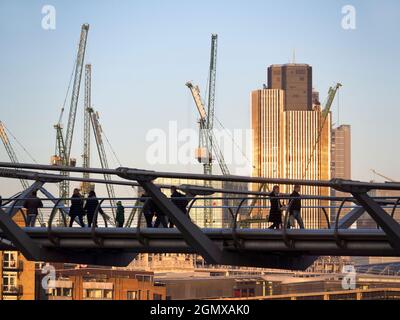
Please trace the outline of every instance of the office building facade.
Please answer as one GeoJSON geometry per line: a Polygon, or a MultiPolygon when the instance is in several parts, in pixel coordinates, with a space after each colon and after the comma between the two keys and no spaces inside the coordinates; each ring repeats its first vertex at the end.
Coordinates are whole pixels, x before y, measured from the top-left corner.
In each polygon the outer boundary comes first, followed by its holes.
{"type": "Polygon", "coordinates": [[[293,64],[273,65],[268,68],[268,89],[277,89],[284,90],[285,100],[285,111],[308,111],[312,110],[313,104],[312,72],[312,67],[306,64],[293,64]]]}
{"type": "MultiPolygon", "coordinates": [[[[303,179],[314,180],[329,180],[331,176],[331,159],[330,143],[331,114],[324,118],[320,105],[315,105],[309,110],[305,103],[300,107],[287,106],[287,97],[292,93],[285,90],[268,88],[253,91],[251,95],[251,124],[253,132],[253,176],[257,176],[273,178],[303,179]]],[[[303,210],[303,217],[306,228],[322,228],[327,226],[329,215],[329,210],[324,211],[317,208],[308,208],[303,210]]],[[[329,196],[330,192],[328,188],[314,187],[302,187],[302,194],[322,196],[329,196]]],[[[328,205],[327,201],[317,200],[308,200],[303,204],[309,207],[324,206],[328,205]]],[[[282,186],[281,192],[288,193],[292,192],[292,186],[282,186]]],[[[278,80],[273,77],[268,81],[273,87],[278,80]]],[[[312,84],[308,84],[310,91],[310,101],[312,105],[312,84]]],[[[267,212],[258,210],[257,213],[265,216],[267,212]]],[[[306,65],[302,65],[307,72],[311,72],[311,67],[305,68],[306,65]]],[[[273,74],[276,67],[272,66],[269,73],[273,74]]],[[[308,74],[309,78],[312,79],[312,75],[308,74]]]]}

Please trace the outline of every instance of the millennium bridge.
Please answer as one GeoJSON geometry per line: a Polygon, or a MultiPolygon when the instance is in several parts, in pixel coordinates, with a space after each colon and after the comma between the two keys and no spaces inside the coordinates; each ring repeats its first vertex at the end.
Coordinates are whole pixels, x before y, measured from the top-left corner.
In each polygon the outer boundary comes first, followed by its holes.
{"type": "MultiPolygon", "coordinates": [[[[18,250],[30,261],[63,262],[109,266],[127,266],[139,253],[168,253],[199,254],[209,264],[286,269],[291,270],[306,270],[319,256],[400,256],[400,227],[395,214],[400,202],[400,198],[371,196],[373,191],[386,190],[400,191],[400,183],[373,183],[336,179],[328,181],[320,181],[264,178],[260,177],[229,176],[160,172],[122,167],[115,169],[84,168],[28,164],[0,163],[0,179],[21,179],[33,181],[30,186],[14,196],[3,200],[0,211],[0,250],[18,250]],[[339,191],[342,197],[302,195],[301,199],[305,202],[313,200],[325,204],[318,207],[325,222],[321,228],[305,229],[288,228],[289,209],[283,213],[283,228],[278,230],[271,230],[252,220],[248,213],[252,210],[269,210],[265,203],[270,194],[261,191],[237,190],[228,187],[216,188],[208,186],[211,181],[226,186],[235,183],[258,185],[262,184],[315,187],[339,191]],[[67,228],[68,208],[66,204],[69,199],[62,199],[51,194],[44,186],[67,181],[140,187],[145,191],[146,197],[143,204],[138,197],[124,198],[98,198],[100,205],[96,208],[94,222],[91,227],[67,228]],[[207,199],[226,201],[231,204],[222,206],[229,213],[230,219],[223,227],[200,227],[191,217],[191,210],[205,209],[206,205],[198,205],[202,200],[205,204],[207,199]],[[45,197],[39,227],[21,227],[14,219],[19,212],[24,215],[23,204],[34,190],[39,190],[45,197]],[[161,190],[172,185],[155,183],[158,178],[200,181],[200,185],[181,185],[175,186],[190,196],[186,215],[161,190]],[[132,202],[132,211],[123,228],[115,228],[113,218],[98,209],[109,200],[132,202]],[[176,227],[174,228],[147,228],[143,222],[144,209],[148,201],[152,201],[176,227]],[[375,228],[359,229],[353,228],[363,214],[368,214],[374,223],[375,228]],[[77,177],[76,174],[89,173],[93,175],[108,175],[116,180],[77,177]],[[332,220],[329,211],[334,208],[335,212],[332,220]],[[216,198],[215,194],[223,195],[216,198]]],[[[282,195],[288,202],[290,208],[291,196],[282,195]]]]}

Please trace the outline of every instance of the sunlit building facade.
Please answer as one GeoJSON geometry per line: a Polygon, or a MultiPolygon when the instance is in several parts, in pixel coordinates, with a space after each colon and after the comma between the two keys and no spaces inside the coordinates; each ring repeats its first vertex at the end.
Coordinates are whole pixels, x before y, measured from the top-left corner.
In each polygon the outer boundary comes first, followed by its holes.
{"type": "MultiPolygon", "coordinates": [[[[331,164],[330,139],[331,115],[324,119],[320,106],[314,105],[312,110],[287,110],[284,90],[274,89],[262,89],[251,92],[251,107],[253,138],[253,176],[276,178],[305,179],[312,180],[329,180],[331,175],[330,162],[331,164]]],[[[306,208],[302,213],[306,228],[322,228],[327,226],[327,221],[329,214],[327,209],[327,219],[323,210],[316,208],[306,208]]],[[[317,187],[302,187],[302,193],[310,195],[329,196],[329,189],[317,187]]],[[[311,207],[327,205],[326,201],[316,200],[310,200],[302,203],[306,206],[311,207]]],[[[282,186],[281,192],[288,193],[292,192],[292,186],[282,186]]],[[[253,211],[266,216],[267,211],[253,211]]]]}

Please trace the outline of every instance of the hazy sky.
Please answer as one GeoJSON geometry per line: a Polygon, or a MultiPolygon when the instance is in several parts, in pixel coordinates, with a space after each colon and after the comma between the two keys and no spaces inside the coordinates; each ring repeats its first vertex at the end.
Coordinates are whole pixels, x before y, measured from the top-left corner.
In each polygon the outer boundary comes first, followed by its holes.
{"type": "MultiPolygon", "coordinates": [[[[102,126],[123,165],[148,169],[177,170],[201,172],[200,164],[180,166],[153,166],[146,162],[146,134],[153,128],[168,129],[168,121],[178,121],[178,127],[196,129],[197,112],[184,82],[192,80],[205,89],[209,62],[210,34],[219,34],[216,113],[227,129],[248,129],[250,125],[249,103],[251,90],[259,88],[266,82],[266,69],[269,64],[290,62],[294,48],[297,62],[313,65],[314,87],[321,93],[321,100],[325,99],[329,86],[340,81],[343,85],[339,98],[340,112],[338,117],[338,101],[333,104],[334,121],[352,125],[353,179],[372,180],[371,167],[395,179],[400,179],[398,164],[400,153],[397,143],[400,113],[398,104],[400,64],[398,60],[400,53],[398,34],[400,26],[400,4],[398,0],[370,1],[311,0],[275,1],[135,1],[68,1],[0,0],[0,30],[1,48],[0,71],[0,118],[40,163],[48,163],[55,147],[55,131],[52,127],[57,121],[63,103],[76,53],[81,24],[90,23],[86,61],[93,64],[92,103],[100,113],[102,126]],[[356,30],[344,30],[341,25],[343,6],[351,4],[357,9],[356,30]],[[41,25],[43,16],[41,10],[44,5],[53,5],[56,10],[56,30],[44,30],[41,25]]],[[[83,108],[80,101],[74,140],[73,155],[81,165],[83,108]]],[[[16,184],[0,185],[0,193],[9,195],[20,188],[16,184]]],[[[14,145],[21,162],[32,162],[19,146],[14,145]]],[[[0,146],[0,161],[9,161],[4,149],[0,146]]],[[[119,166],[110,154],[110,167],[119,166]]]]}

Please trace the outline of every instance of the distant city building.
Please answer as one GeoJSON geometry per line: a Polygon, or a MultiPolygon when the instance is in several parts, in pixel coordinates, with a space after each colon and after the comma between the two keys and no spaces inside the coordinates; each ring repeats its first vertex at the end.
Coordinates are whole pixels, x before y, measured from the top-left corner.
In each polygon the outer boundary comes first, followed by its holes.
{"type": "MultiPolygon", "coordinates": [[[[269,79],[269,89],[254,90],[251,95],[251,109],[253,136],[253,176],[277,178],[321,180],[329,180],[331,175],[330,135],[331,121],[331,114],[324,122],[322,112],[319,106],[312,107],[312,84],[307,82],[312,79],[311,68],[307,65],[293,65],[289,66],[271,66],[268,72],[278,78],[278,71],[283,73],[292,72],[297,76],[301,74],[309,80],[299,80],[304,86],[305,96],[309,93],[309,99],[299,98],[302,103],[294,103],[294,97],[289,98],[292,104],[288,106],[287,101],[288,94],[285,90],[271,89],[271,85],[276,87],[277,79],[269,79]],[[305,86],[304,81],[308,84],[305,86]]],[[[327,226],[327,220],[323,211],[316,208],[309,208],[302,211],[306,228],[323,228],[327,226]]],[[[311,187],[302,187],[302,193],[311,195],[330,196],[329,188],[311,187]]],[[[316,200],[309,200],[306,205],[311,206],[327,205],[326,201],[316,200]]],[[[282,187],[281,192],[291,193],[292,186],[282,187]]],[[[260,213],[265,216],[266,211],[260,213]]]]}
{"type": "Polygon", "coordinates": [[[285,100],[285,110],[288,111],[308,111],[312,110],[313,104],[312,72],[312,67],[306,64],[293,64],[273,65],[268,68],[268,89],[279,89],[284,90],[285,100]]]}
{"type": "Polygon", "coordinates": [[[151,272],[123,270],[107,268],[103,269],[99,268],[78,268],[76,269],[66,269],[56,270],[56,278],[52,284],[51,288],[45,290],[41,286],[42,280],[44,276],[39,270],[36,274],[37,279],[36,284],[36,300],[166,300],[166,290],[164,286],[154,283],[154,274],[151,272]]]}
{"type": "Polygon", "coordinates": [[[331,167],[332,173],[332,178],[339,178],[348,180],[351,179],[351,125],[342,125],[332,130],[332,136],[331,140],[332,150],[332,163],[331,167]]]}
{"type": "MultiPolygon", "coordinates": [[[[28,261],[19,251],[0,251],[0,300],[35,300],[35,262],[28,261]]],[[[13,219],[19,226],[25,226],[25,222],[22,213],[18,212],[13,219]]]]}
{"type": "MultiPolygon", "coordinates": [[[[351,180],[352,179],[351,168],[351,125],[339,125],[341,126],[332,129],[331,138],[331,174],[332,178],[336,178],[340,179],[351,180]]],[[[332,190],[332,196],[343,197],[349,196],[348,194],[334,190],[332,190]]],[[[331,216],[332,214],[331,220],[335,222],[338,211],[338,209],[331,209],[331,216]]],[[[351,210],[348,208],[344,208],[341,213],[341,216],[351,210]]],[[[338,202],[332,202],[332,205],[338,207],[342,203],[338,202]]],[[[346,206],[350,205],[348,202],[346,206]]]]}

